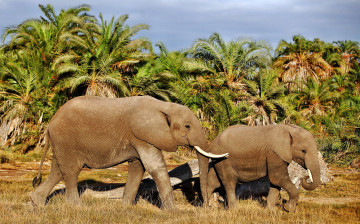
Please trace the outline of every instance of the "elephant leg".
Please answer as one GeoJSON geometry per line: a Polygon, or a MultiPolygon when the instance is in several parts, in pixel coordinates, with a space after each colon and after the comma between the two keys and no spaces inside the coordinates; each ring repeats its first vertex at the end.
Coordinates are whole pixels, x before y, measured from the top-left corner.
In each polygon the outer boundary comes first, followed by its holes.
{"type": "Polygon", "coordinates": [[[71,204],[79,204],[80,202],[79,194],[77,186],[78,180],[78,173],[74,174],[70,174],[64,175],[64,177],[66,188],[66,201],[71,204]]]}
{"type": "Polygon", "coordinates": [[[286,210],[290,212],[295,212],[296,208],[297,201],[299,200],[299,191],[291,181],[289,177],[288,180],[284,181],[280,186],[286,191],[288,192],[289,197],[289,201],[285,203],[284,208],[286,210]]]}
{"type": "Polygon", "coordinates": [[[269,209],[273,209],[275,207],[276,203],[276,202],[278,199],[280,191],[280,188],[276,186],[272,185],[270,187],[269,193],[267,197],[267,208],[269,209]]]}
{"type": "Polygon", "coordinates": [[[209,204],[211,204],[215,203],[211,196],[212,196],[213,193],[215,189],[221,186],[217,176],[214,168],[212,168],[209,170],[208,177],[208,182],[207,193],[208,193],[207,197],[209,201],[209,204]]]}
{"type": "Polygon", "coordinates": [[[296,204],[299,198],[299,191],[291,181],[290,176],[289,176],[287,167],[288,165],[285,161],[281,160],[274,152],[270,157],[274,157],[276,159],[272,159],[268,161],[268,172],[270,183],[274,185],[282,188],[286,191],[288,192],[289,197],[289,201],[284,205],[284,209],[290,212],[294,212],[296,208],[296,204]]]}
{"type": "Polygon", "coordinates": [[[170,183],[170,179],[164,158],[160,150],[149,144],[144,142],[137,142],[136,149],[140,157],[141,161],[145,168],[153,178],[159,191],[159,195],[162,203],[161,209],[174,209],[174,195],[172,187],[170,183]]]}
{"type": "Polygon", "coordinates": [[[61,163],[60,162],[59,167],[64,179],[66,188],[66,202],[70,203],[71,204],[79,204],[80,202],[80,198],[77,185],[78,185],[78,176],[83,166],[83,164],[81,164],[81,165],[74,161],[68,160],[67,159],[66,163],[61,163]]]}
{"type": "Polygon", "coordinates": [[[54,156],[53,155],[51,167],[51,171],[49,175],[45,181],[37,187],[33,193],[31,194],[30,198],[34,206],[41,206],[45,205],[46,199],[47,197],[58,182],[60,182],[63,178],[62,174],[61,173],[56,160],[54,156]]]}
{"type": "Polygon", "coordinates": [[[128,175],[123,195],[123,199],[122,201],[123,205],[130,205],[134,204],[136,195],[138,191],[139,187],[140,184],[144,174],[144,168],[141,163],[140,160],[129,161],[128,175]]]}
{"type": "Polygon", "coordinates": [[[229,209],[233,209],[236,208],[236,197],[235,192],[237,180],[236,176],[231,168],[230,164],[226,163],[228,161],[223,161],[222,165],[219,163],[215,165],[216,170],[219,177],[226,191],[227,203],[229,209]]]}
{"type": "Polygon", "coordinates": [[[223,184],[226,191],[227,200],[228,204],[228,208],[231,209],[237,208],[236,207],[236,194],[235,196],[236,183],[235,179],[236,178],[232,179],[223,184]]]}

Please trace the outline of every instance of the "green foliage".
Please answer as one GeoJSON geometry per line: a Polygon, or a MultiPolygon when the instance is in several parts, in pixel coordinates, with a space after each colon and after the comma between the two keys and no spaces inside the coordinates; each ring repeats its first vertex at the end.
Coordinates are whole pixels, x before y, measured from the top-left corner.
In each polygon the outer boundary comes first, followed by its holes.
{"type": "Polygon", "coordinates": [[[245,86],[245,98],[254,112],[250,116],[246,118],[248,125],[265,125],[282,122],[289,114],[291,109],[290,108],[285,100],[286,98],[284,94],[285,89],[284,85],[278,82],[278,74],[273,70],[261,69],[259,73],[252,79],[244,80],[245,86]]]}
{"type": "Polygon", "coordinates": [[[0,84],[0,109],[1,119],[0,134],[1,146],[9,140],[13,146],[16,142],[23,142],[27,145],[35,145],[32,143],[27,141],[28,136],[31,136],[40,129],[42,129],[43,123],[43,116],[44,112],[49,112],[49,106],[46,98],[48,90],[45,88],[47,79],[43,77],[46,77],[38,64],[39,62],[32,57],[32,55],[27,55],[27,52],[24,52],[20,55],[16,55],[5,62],[2,67],[2,81],[0,84]]]}
{"type": "Polygon", "coordinates": [[[269,53],[270,48],[264,43],[248,40],[231,41],[227,44],[218,33],[214,33],[207,39],[200,39],[196,41],[192,48],[194,58],[198,58],[199,67],[216,76],[221,76],[226,79],[227,85],[231,86],[233,82],[240,81],[243,77],[252,75],[259,68],[266,66],[269,60],[269,53]]]}

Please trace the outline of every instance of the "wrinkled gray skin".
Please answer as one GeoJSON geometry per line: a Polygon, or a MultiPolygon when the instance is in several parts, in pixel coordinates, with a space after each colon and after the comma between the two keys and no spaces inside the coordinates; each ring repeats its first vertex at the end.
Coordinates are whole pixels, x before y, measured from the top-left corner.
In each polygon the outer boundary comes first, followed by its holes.
{"type": "MultiPolygon", "coordinates": [[[[123,204],[133,204],[145,170],[149,172],[154,179],[158,189],[163,208],[170,209],[174,207],[174,196],[165,162],[161,150],[172,152],[177,150],[177,146],[198,146],[207,152],[208,146],[205,135],[199,121],[191,111],[186,107],[178,104],[160,101],[148,96],[140,97],[113,98],[89,97],[77,97],[69,101],[59,109],[48,125],[44,154],[45,155],[50,142],[53,153],[51,172],[46,181],[39,185],[31,195],[31,199],[34,205],[44,205],[47,197],[53,188],[59,181],[64,180],[66,185],[66,198],[69,203],[79,203],[79,196],[77,188],[78,176],[84,166],[92,168],[107,168],[126,161],[129,163],[128,177],[124,191],[123,204]]],[[[206,178],[209,159],[198,153],[202,193],[206,195],[206,185],[202,181],[206,178]]],[[[34,185],[38,185],[41,180],[41,170],[42,160],[39,171],[39,175],[34,179],[34,185]]]]}
{"type": "Polygon", "coordinates": [[[210,169],[208,177],[208,197],[210,197],[214,190],[220,186],[219,179],[225,189],[229,208],[234,208],[236,203],[235,191],[236,183],[255,181],[268,175],[270,182],[270,190],[267,199],[267,207],[270,208],[274,207],[281,188],[288,192],[289,200],[284,206],[285,210],[293,212],[296,207],[296,203],[299,198],[299,192],[290,179],[287,168],[292,159],[306,169],[310,169],[313,177],[313,183],[308,183],[304,178],[301,185],[307,190],[314,190],[320,183],[320,172],[317,146],[314,138],[311,133],[299,127],[290,125],[247,126],[239,125],[229,127],[225,130],[213,141],[209,147],[210,152],[214,153],[229,152],[229,158],[215,162],[214,169],[210,169]]]}

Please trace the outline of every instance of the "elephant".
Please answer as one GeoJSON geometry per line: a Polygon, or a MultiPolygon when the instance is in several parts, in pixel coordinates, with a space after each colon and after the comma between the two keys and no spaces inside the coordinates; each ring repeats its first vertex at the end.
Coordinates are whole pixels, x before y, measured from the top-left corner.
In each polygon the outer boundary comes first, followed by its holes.
{"type": "Polygon", "coordinates": [[[289,198],[288,202],[284,204],[284,209],[290,212],[294,212],[296,208],[296,203],[299,198],[299,192],[295,185],[292,183],[287,169],[292,160],[308,170],[308,175],[301,182],[303,188],[307,190],[314,190],[321,183],[320,178],[320,169],[317,146],[314,138],[311,133],[300,127],[293,125],[278,125],[256,126],[233,125],[229,127],[219,134],[212,142],[209,147],[209,152],[216,153],[228,152],[229,156],[225,159],[215,159],[212,166],[209,170],[207,182],[208,199],[217,187],[223,186],[226,192],[227,204],[228,208],[234,208],[236,204],[235,188],[238,183],[246,183],[268,177],[270,184],[270,189],[267,198],[267,208],[273,208],[279,196],[279,191],[282,187],[288,194],[289,198]]]}
{"type": "Polygon", "coordinates": [[[127,161],[129,163],[128,170],[128,176],[125,187],[122,203],[126,205],[134,204],[136,195],[145,170],[153,177],[158,189],[161,202],[161,208],[170,209],[174,208],[174,196],[164,158],[161,151],[175,152],[178,146],[185,146],[196,149],[199,162],[202,196],[206,194],[206,183],[203,182],[207,175],[209,158],[217,158],[225,156],[207,153],[208,143],[204,132],[194,113],[187,107],[179,104],[161,101],[149,96],[140,96],[117,98],[110,98],[91,96],[81,96],[70,100],[57,111],[49,123],[45,134],[45,146],[38,174],[33,181],[33,186],[36,187],[30,198],[34,206],[41,206],[45,205],[47,197],[56,184],[61,180],[65,180],[66,190],[66,201],[75,204],[81,203],[77,188],[78,176],[83,167],[94,168],[107,168],[127,161]],[[45,181],[41,183],[42,176],[41,171],[47,150],[51,146],[53,154],[50,174],[45,181]]]}

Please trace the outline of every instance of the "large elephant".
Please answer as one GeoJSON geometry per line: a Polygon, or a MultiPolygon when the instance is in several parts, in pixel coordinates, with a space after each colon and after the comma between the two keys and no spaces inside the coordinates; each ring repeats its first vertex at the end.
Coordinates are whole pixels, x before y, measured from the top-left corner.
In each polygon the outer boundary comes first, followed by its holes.
{"type": "Polygon", "coordinates": [[[302,186],[307,190],[314,190],[320,183],[320,172],[317,146],[314,138],[311,133],[297,126],[291,125],[246,126],[240,125],[236,125],[228,128],[215,138],[209,147],[209,152],[216,153],[229,152],[229,158],[214,161],[214,169],[210,169],[208,177],[208,197],[210,197],[214,190],[222,184],[225,189],[229,209],[233,208],[236,202],[235,191],[235,187],[237,183],[254,181],[267,176],[270,181],[270,190],[267,199],[267,206],[270,208],[274,207],[281,188],[288,192],[289,200],[284,206],[285,210],[290,211],[295,211],[296,206],[299,196],[299,192],[290,179],[287,168],[292,160],[308,170],[309,174],[307,180],[302,179],[302,186]]]}
{"type": "Polygon", "coordinates": [[[44,205],[47,197],[53,188],[59,181],[64,180],[66,185],[66,200],[75,204],[79,202],[79,196],[77,188],[78,175],[83,167],[98,168],[106,168],[127,161],[129,162],[128,177],[125,187],[123,199],[123,204],[133,204],[145,170],[149,172],[154,179],[158,189],[163,208],[174,208],[174,196],[165,162],[161,150],[172,152],[176,150],[178,146],[194,147],[200,150],[198,154],[201,183],[202,195],[206,195],[206,183],[202,182],[206,179],[209,158],[217,156],[206,152],[208,146],[206,138],[200,123],[190,109],[178,104],[160,101],[148,96],[141,97],[112,98],[94,97],[78,97],[69,101],[60,108],[49,123],[46,135],[44,154],[40,166],[38,176],[34,178],[33,185],[37,187],[30,197],[34,205],[44,205]],[[41,169],[49,144],[51,144],[53,155],[50,175],[41,185],[41,169]]]}

